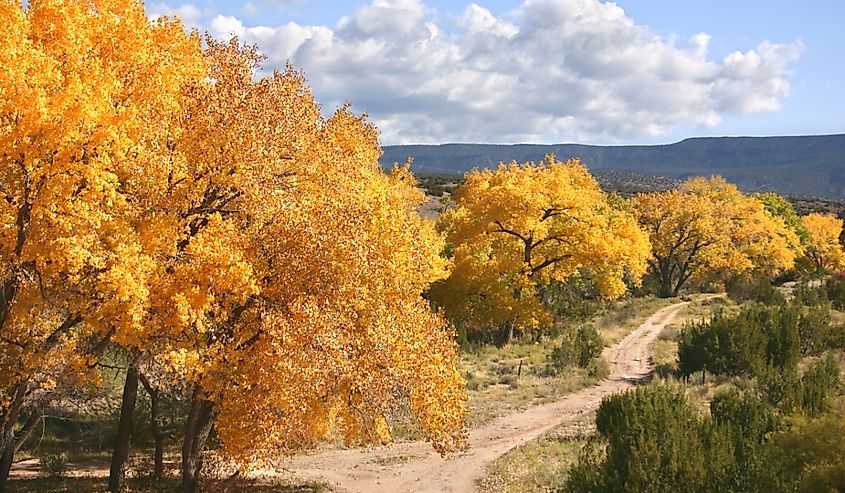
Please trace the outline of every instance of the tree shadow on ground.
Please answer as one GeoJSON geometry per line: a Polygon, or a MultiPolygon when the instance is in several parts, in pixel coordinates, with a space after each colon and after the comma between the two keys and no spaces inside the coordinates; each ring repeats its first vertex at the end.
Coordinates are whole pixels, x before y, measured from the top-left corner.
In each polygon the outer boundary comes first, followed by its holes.
{"type": "MultiPolygon", "coordinates": [[[[330,491],[325,484],[304,482],[292,483],[284,480],[278,481],[238,478],[229,479],[207,479],[202,482],[202,491],[206,493],[235,493],[239,492],[254,493],[324,493],[330,491]]],[[[10,491],[25,493],[98,493],[107,491],[107,478],[43,477],[38,478],[10,480],[8,486],[10,491]]],[[[129,478],[127,482],[127,490],[136,493],[170,493],[178,491],[179,481],[175,478],[167,478],[159,484],[150,478],[129,478]]]]}

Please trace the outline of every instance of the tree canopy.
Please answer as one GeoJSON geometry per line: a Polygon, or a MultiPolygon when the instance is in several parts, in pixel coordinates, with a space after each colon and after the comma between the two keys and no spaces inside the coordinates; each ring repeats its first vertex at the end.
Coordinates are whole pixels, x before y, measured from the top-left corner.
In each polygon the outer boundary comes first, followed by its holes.
{"type": "Polygon", "coordinates": [[[753,197],[760,201],[769,213],[782,219],[786,225],[794,231],[803,246],[810,242],[809,233],[804,225],[802,220],[791,203],[782,196],[772,192],[754,194],[753,197]]]}
{"type": "Polygon", "coordinates": [[[720,177],[694,178],[688,181],[678,190],[637,195],[632,201],[641,225],[649,234],[652,246],[652,257],[649,263],[650,269],[659,283],[661,296],[675,296],[691,280],[703,280],[711,276],[724,277],[758,268],[771,272],[792,268],[799,242],[795,232],[786,226],[783,220],[770,214],[759,200],[743,195],[737,188],[720,177]]]}
{"type": "Polygon", "coordinates": [[[587,169],[577,160],[562,162],[549,155],[544,162],[501,164],[497,170],[477,170],[468,174],[464,183],[455,194],[455,206],[441,217],[440,228],[447,233],[448,250],[455,265],[450,277],[432,287],[432,297],[450,316],[476,328],[511,324],[524,329],[551,323],[542,302],[541,290],[552,281],[563,281],[578,276],[588,277],[597,285],[601,295],[614,299],[626,291],[626,280],[637,282],[645,270],[649,243],[630,213],[611,204],[587,169]]]}
{"type": "Polygon", "coordinates": [[[151,271],[151,259],[142,252],[135,226],[139,212],[124,191],[130,176],[155,164],[158,150],[177,123],[185,88],[205,75],[198,36],[186,34],[180,22],[166,19],[150,22],[139,2],[104,0],[88,2],[28,1],[0,1],[0,22],[4,27],[0,39],[0,186],[0,417],[2,421],[0,487],[7,474],[12,456],[22,442],[14,429],[18,418],[29,415],[25,423],[37,422],[46,399],[61,386],[97,382],[91,366],[108,340],[126,340],[141,328],[150,295],[147,285],[151,271]]]}
{"type": "Polygon", "coordinates": [[[260,53],[235,41],[219,42],[187,33],[177,20],[148,20],[141,2],[122,0],[5,2],[0,2],[0,59],[5,70],[0,75],[0,197],[0,409],[3,419],[3,463],[15,452],[17,424],[33,395],[95,375],[99,348],[108,344],[130,355],[130,373],[141,365],[154,363],[194,390],[183,450],[184,489],[195,489],[206,438],[214,424],[225,456],[243,464],[323,438],[344,437],[349,443],[388,441],[388,416],[399,408],[410,410],[424,435],[440,452],[461,446],[466,406],[453,329],[421,296],[431,282],[446,277],[443,237],[416,212],[424,198],[406,167],[387,174],[378,166],[378,130],[346,106],[325,119],[302,75],[291,68],[256,79],[260,53]]]}
{"type": "Polygon", "coordinates": [[[829,272],[845,268],[845,252],[839,240],[843,225],[843,220],[830,215],[812,213],[802,217],[803,224],[809,234],[809,241],[804,253],[818,271],[829,272]]]}

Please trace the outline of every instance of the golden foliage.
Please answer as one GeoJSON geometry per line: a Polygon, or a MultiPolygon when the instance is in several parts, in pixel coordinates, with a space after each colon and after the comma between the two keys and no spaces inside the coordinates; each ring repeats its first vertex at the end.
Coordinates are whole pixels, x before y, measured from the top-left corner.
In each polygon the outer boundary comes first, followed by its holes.
{"type": "Polygon", "coordinates": [[[451,277],[432,288],[432,296],[452,318],[464,321],[472,328],[490,327],[508,322],[524,329],[549,324],[550,320],[538,292],[551,281],[564,281],[575,276],[587,276],[595,282],[603,296],[614,299],[626,291],[625,278],[637,282],[645,270],[649,247],[648,240],[629,213],[611,205],[588,170],[576,160],[561,162],[550,156],[538,164],[501,164],[497,170],[473,171],[467,175],[465,184],[455,192],[456,207],[446,212],[441,221],[441,227],[446,233],[454,264],[451,277]]]}
{"type": "Polygon", "coordinates": [[[432,312],[421,295],[431,282],[445,276],[446,265],[439,255],[444,241],[415,211],[423,199],[406,168],[385,175],[376,162],[380,152],[375,128],[345,107],[324,120],[301,74],[289,69],[256,81],[251,76],[259,57],[255,50],[208,39],[206,55],[211,67],[211,82],[192,87],[183,131],[172,145],[172,156],[161,168],[138,179],[155,183],[140,186],[146,217],[157,218],[145,231],[158,262],[149,321],[155,333],[170,335],[157,343],[158,359],[184,378],[200,386],[216,406],[216,428],[227,455],[244,463],[339,433],[349,443],[385,441],[386,417],[399,405],[409,405],[425,434],[440,451],[461,446],[465,401],[453,333],[442,317],[432,312]]]}
{"type": "Polygon", "coordinates": [[[802,217],[802,222],[809,234],[809,243],[805,250],[806,257],[812,261],[816,268],[822,271],[829,272],[845,268],[845,252],[839,240],[844,221],[833,216],[816,213],[812,213],[802,217]]]}
{"type": "Polygon", "coordinates": [[[92,377],[88,359],[92,341],[101,341],[116,333],[126,338],[140,329],[148,306],[147,280],[153,269],[150,258],[142,252],[133,224],[137,215],[123,191],[128,177],[150,164],[165,135],[176,122],[185,87],[206,74],[197,36],[186,34],[181,23],[169,19],[150,23],[140,2],[124,0],[96,0],[81,2],[34,0],[25,3],[5,0],[0,1],[0,66],[0,218],[0,355],[0,410],[4,420],[17,418],[7,412],[17,389],[54,389],[59,382],[78,382],[83,375],[92,377]]]}
{"type": "Polygon", "coordinates": [[[171,374],[201,388],[215,405],[216,425],[226,454],[244,463],[339,432],[350,441],[384,442],[388,426],[385,417],[398,406],[407,405],[437,450],[461,447],[466,406],[452,328],[420,296],[431,282],[446,276],[442,236],[415,212],[422,199],[406,167],[386,175],[378,165],[377,129],[345,107],[324,119],[302,75],[289,68],[256,81],[254,77],[261,57],[254,49],[208,39],[202,51],[197,34],[186,34],[178,20],[147,20],[141,2],[130,0],[33,0],[27,3],[0,0],[0,64],[0,146],[3,162],[0,172],[0,302],[0,410],[5,421],[19,381],[47,389],[94,364],[89,341],[108,341],[164,364],[171,374]]]}
{"type": "Polygon", "coordinates": [[[772,273],[792,267],[800,243],[793,229],[787,227],[782,219],[769,213],[756,198],[743,195],[737,188],[720,177],[704,178],[699,177],[686,181],[679,190],[637,195],[632,201],[642,227],[649,232],[652,248],[651,270],[659,282],[662,296],[676,295],[688,280],[702,280],[708,277],[741,273],[756,268],[762,268],[772,273]]]}

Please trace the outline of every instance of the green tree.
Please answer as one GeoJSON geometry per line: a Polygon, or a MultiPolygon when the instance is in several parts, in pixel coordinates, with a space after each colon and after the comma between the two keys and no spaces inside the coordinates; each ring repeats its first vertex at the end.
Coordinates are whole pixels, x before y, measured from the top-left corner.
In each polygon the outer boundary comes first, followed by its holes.
{"type": "Polygon", "coordinates": [[[786,226],[792,229],[797,237],[800,241],[800,245],[795,245],[800,252],[801,245],[808,245],[811,239],[809,232],[798,215],[793,205],[783,197],[773,192],[762,193],[754,194],[753,197],[760,201],[768,212],[772,215],[780,218],[786,226]]]}

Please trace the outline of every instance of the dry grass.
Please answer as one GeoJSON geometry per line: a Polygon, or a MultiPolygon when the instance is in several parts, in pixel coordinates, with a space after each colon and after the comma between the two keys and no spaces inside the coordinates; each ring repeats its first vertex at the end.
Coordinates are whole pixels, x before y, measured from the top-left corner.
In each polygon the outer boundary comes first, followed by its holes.
{"type": "Polygon", "coordinates": [[[467,385],[470,413],[468,420],[471,427],[482,425],[496,418],[531,406],[553,401],[566,394],[595,383],[599,378],[589,376],[586,370],[578,368],[571,368],[559,375],[553,376],[546,371],[548,356],[554,347],[560,343],[559,339],[548,339],[540,343],[514,343],[503,348],[488,346],[462,356],[461,366],[467,385]]]}
{"type": "Polygon", "coordinates": [[[539,438],[526,443],[512,450],[489,465],[485,477],[478,481],[476,490],[480,493],[497,493],[550,492],[557,491],[565,480],[568,470],[576,463],[580,450],[586,441],[594,432],[594,413],[589,413],[580,417],[575,421],[559,427],[539,438]]]}
{"type": "Polygon", "coordinates": [[[665,327],[660,336],[660,340],[674,340],[680,330],[687,324],[693,322],[699,322],[703,320],[708,320],[716,310],[721,310],[727,315],[735,314],[740,310],[740,306],[724,296],[714,298],[707,294],[697,294],[685,298],[692,302],[682,312],[678,314],[672,322],[665,327]]]}
{"type": "Polygon", "coordinates": [[[592,322],[605,340],[606,345],[612,345],[617,343],[639,326],[656,311],[679,301],[676,297],[663,299],[651,296],[637,298],[628,298],[608,303],[607,307],[595,316],[592,322]]]}
{"type": "Polygon", "coordinates": [[[678,360],[678,343],[673,340],[657,339],[652,345],[652,359],[656,368],[656,372],[662,376],[672,374],[677,370],[678,360]]]}

